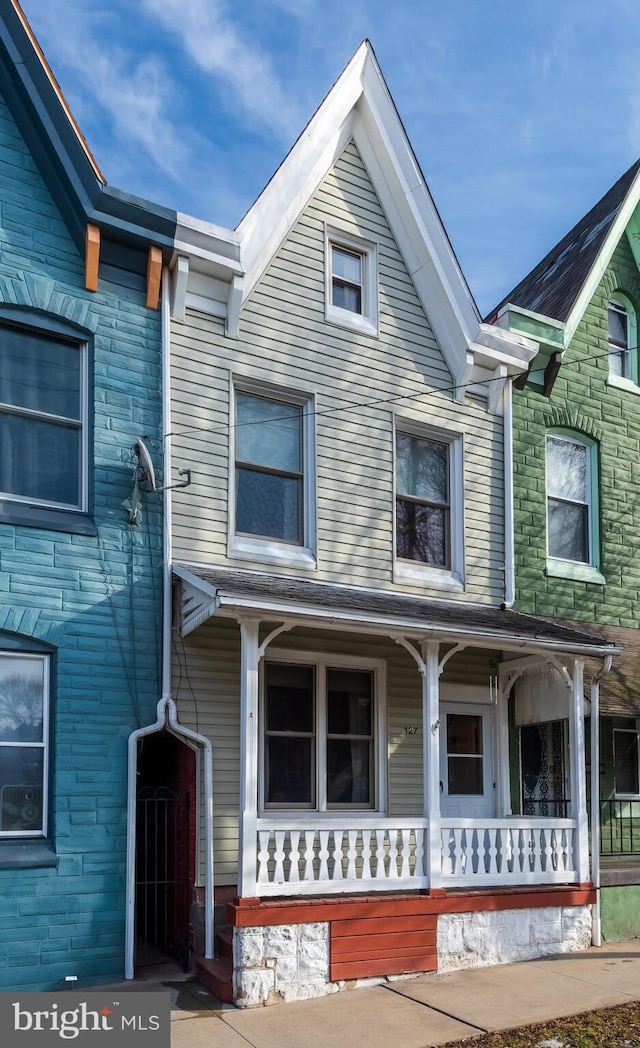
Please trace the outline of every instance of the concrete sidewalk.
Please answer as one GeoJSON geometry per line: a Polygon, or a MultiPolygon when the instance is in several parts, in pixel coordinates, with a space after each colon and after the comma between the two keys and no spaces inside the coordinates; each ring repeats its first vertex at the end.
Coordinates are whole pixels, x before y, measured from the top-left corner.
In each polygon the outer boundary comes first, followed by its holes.
{"type": "Polygon", "coordinates": [[[387,1048],[392,1043],[407,1048],[428,1048],[486,1032],[512,1028],[640,999],[640,939],[608,944],[598,949],[521,963],[439,975],[434,973],[387,983],[376,987],[344,991],[316,1000],[243,1011],[223,1005],[195,980],[169,984],[150,980],[122,985],[127,990],[169,989],[172,995],[171,1047],[176,1048],[312,1048],[331,1043],[332,1048],[356,1048],[366,1040],[368,1048],[387,1048]]]}

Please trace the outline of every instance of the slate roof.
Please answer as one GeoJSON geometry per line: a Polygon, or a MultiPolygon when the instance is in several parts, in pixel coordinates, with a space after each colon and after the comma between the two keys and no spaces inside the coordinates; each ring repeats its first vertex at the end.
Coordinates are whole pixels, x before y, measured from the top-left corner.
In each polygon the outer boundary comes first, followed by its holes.
{"type": "Polygon", "coordinates": [[[452,601],[439,601],[306,581],[230,570],[180,565],[183,569],[215,587],[223,604],[232,605],[234,599],[248,598],[256,601],[267,611],[276,604],[302,605],[312,615],[313,609],[332,610],[341,613],[341,618],[348,618],[349,613],[373,615],[386,622],[395,620],[443,633],[462,633],[492,635],[498,641],[516,637],[541,645],[566,646],[566,652],[594,649],[594,656],[606,649],[614,649],[614,642],[601,639],[579,629],[507,610],[452,601]]]}
{"type": "Polygon", "coordinates": [[[640,158],[618,180],[601,199],[500,303],[487,318],[487,322],[494,323],[502,306],[509,303],[561,322],[566,321],[625,199],[640,168],[640,158]]]}

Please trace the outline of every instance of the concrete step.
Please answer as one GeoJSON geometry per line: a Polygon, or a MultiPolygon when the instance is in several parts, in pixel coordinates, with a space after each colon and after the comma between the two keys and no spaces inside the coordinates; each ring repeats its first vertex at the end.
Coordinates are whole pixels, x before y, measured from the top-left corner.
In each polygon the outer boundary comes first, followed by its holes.
{"type": "Polygon", "coordinates": [[[232,963],[230,958],[222,957],[214,959],[206,959],[202,957],[196,960],[197,976],[202,984],[224,1003],[233,1004],[232,976],[232,963]]]}

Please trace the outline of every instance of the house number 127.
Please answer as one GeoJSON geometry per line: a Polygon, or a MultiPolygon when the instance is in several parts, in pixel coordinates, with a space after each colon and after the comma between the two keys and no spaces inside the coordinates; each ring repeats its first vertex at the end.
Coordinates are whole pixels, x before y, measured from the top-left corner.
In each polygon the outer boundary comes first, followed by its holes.
{"type": "Polygon", "coordinates": [[[405,726],[404,731],[405,735],[416,735],[417,733],[417,727],[415,726],[405,726]]]}

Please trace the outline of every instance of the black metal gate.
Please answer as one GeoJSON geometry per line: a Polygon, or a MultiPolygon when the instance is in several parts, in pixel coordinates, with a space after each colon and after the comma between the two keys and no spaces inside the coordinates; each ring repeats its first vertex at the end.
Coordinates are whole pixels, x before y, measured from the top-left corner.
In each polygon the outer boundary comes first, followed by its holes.
{"type": "Polygon", "coordinates": [[[189,819],[189,794],[178,795],[167,787],[144,786],[139,790],[137,798],[136,864],[136,966],[159,964],[171,959],[177,961],[186,971],[189,961],[189,910],[190,902],[187,852],[189,819]]]}

